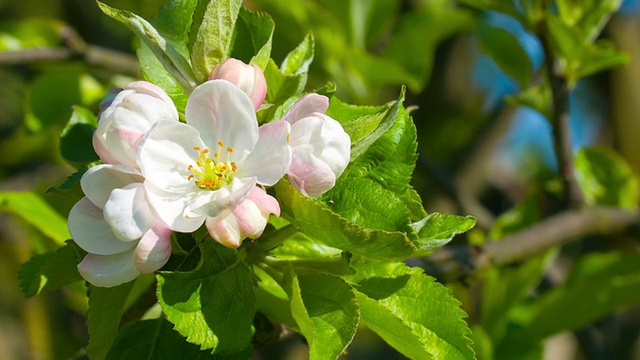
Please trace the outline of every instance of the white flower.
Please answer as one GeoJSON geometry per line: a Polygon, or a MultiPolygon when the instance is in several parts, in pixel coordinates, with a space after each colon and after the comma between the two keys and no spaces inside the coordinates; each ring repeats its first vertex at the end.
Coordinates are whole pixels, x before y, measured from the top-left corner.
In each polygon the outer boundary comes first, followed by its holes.
{"type": "Polygon", "coordinates": [[[206,219],[205,224],[209,233],[216,241],[229,248],[238,248],[245,238],[255,239],[260,237],[266,226],[270,214],[280,216],[280,208],[276,199],[266,193],[266,191],[259,187],[254,187],[243,202],[235,206],[231,212],[214,217],[210,217],[206,219]]]}
{"type": "Polygon", "coordinates": [[[209,76],[209,80],[223,79],[232,83],[238,87],[249,96],[256,110],[261,106],[266,96],[267,90],[267,84],[262,70],[257,64],[248,65],[239,60],[233,58],[229,58],[222,63],[215,66],[209,76]]]}
{"type": "Polygon", "coordinates": [[[185,112],[187,124],[170,121],[158,121],[139,143],[137,162],[145,179],[144,183],[148,198],[162,220],[174,231],[191,232],[200,227],[207,217],[215,217],[230,211],[247,197],[256,184],[269,186],[274,184],[285,174],[291,163],[291,150],[287,143],[290,125],[285,122],[270,123],[258,128],[254,107],[248,96],[233,84],[223,80],[211,80],[197,87],[189,97],[185,112]]]}
{"type": "Polygon", "coordinates": [[[304,195],[311,197],[318,197],[333,187],[337,178],[341,175],[348,164],[350,159],[350,137],[344,130],[340,123],[325,114],[329,104],[328,99],[321,95],[310,93],[301,98],[287,111],[282,120],[291,124],[291,130],[290,145],[293,150],[293,157],[291,166],[288,172],[290,182],[304,195]]]}
{"type": "Polygon", "coordinates": [[[78,266],[78,270],[83,277],[95,286],[112,287],[132,280],[142,273],[150,273],[162,267],[168,259],[171,253],[170,237],[172,232],[157,216],[146,199],[146,192],[142,183],[143,177],[134,169],[120,165],[103,164],[90,168],[81,178],[81,186],[86,196],[73,206],[69,215],[68,227],[74,241],[88,253],[78,266]]]}
{"type": "Polygon", "coordinates": [[[162,120],[170,120],[178,123],[178,113],[173,103],[165,91],[153,84],[143,81],[137,81],[129,84],[114,96],[114,91],[110,92],[106,97],[101,107],[107,106],[100,113],[98,127],[94,133],[93,140],[94,149],[104,163],[121,164],[136,168],[136,146],[141,137],[149,130],[153,123],[162,120]]]}

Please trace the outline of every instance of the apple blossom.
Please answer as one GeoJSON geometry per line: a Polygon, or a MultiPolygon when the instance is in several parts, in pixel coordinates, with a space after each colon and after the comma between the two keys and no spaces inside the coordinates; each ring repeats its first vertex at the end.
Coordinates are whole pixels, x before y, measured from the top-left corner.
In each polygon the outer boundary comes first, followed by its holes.
{"type": "Polygon", "coordinates": [[[132,280],[142,273],[150,273],[162,267],[168,259],[171,253],[170,237],[172,232],[157,216],[147,201],[141,175],[134,169],[120,165],[103,164],[91,168],[82,176],[81,185],[85,195],[70,211],[68,225],[73,240],[88,253],[78,266],[78,270],[83,277],[95,286],[112,287],[132,280]]]}
{"type": "Polygon", "coordinates": [[[265,229],[270,214],[280,216],[280,208],[276,199],[266,193],[266,191],[259,187],[254,187],[244,201],[234,207],[231,212],[219,215],[215,217],[209,217],[204,221],[209,233],[216,241],[229,248],[238,248],[245,238],[257,239],[265,229]]]}
{"type": "Polygon", "coordinates": [[[185,110],[186,124],[170,121],[158,121],[140,141],[138,146],[137,161],[143,176],[147,197],[161,219],[174,231],[191,232],[200,227],[207,218],[226,214],[247,198],[256,184],[268,186],[275,184],[286,172],[291,162],[291,150],[287,144],[290,126],[285,122],[271,123],[258,127],[255,111],[250,99],[244,92],[229,82],[221,80],[210,80],[197,87],[190,96],[185,110]]]}
{"type": "Polygon", "coordinates": [[[222,63],[215,66],[209,76],[209,80],[221,79],[229,81],[238,87],[249,96],[256,110],[261,106],[266,96],[267,90],[266,80],[262,70],[257,64],[248,65],[239,60],[233,58],[229,58],[222,63]]]}
{"type": "Polygon", "coordinates": [[[101,104],[102,109],[99,118],[98,126],[93,136],[93,146],[103,163],[122,164],[132,167],[137,167],[135,161],[135,149],[139,140],[150,128],[155,121],[168,120],[178,122],[178,112],[168,95],[159,87],[146,81],[137,81],[128,84],[125,88],[116,93],[117,89],[112,90],[101,104]]]}
{"type": "Polygon", "coordinates": [[[348,164],[350,159],[350,138],[339,122],[325,114],[329,104],[328,98],[314,93],[310,93],[297,100],[281,119],[291,124],[291,132],[290,145],[293,150],[292,164],[288,171],[289,179],[293,185],[304,195],[311,197],[318,197],[333,187],[337,178],[341,175],[348,164]]]}

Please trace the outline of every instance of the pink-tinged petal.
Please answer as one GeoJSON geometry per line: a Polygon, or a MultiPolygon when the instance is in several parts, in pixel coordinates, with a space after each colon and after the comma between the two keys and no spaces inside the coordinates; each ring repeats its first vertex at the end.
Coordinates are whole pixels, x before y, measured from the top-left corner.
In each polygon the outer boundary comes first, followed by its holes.
{"type": "Polygon", "coordinates": [[[94,132],[92,139],[92,144],[94,149],[96,153],[104,164],[115,164],[119,163],[115,156],[111,153],[104,143],[104,138],[99,136],[98,132],[94,132]]]}
{"type": "Polygon", "coordinates": [[[243,91],[227,81],[221,80],[210,80],[196,87],[190,96],[185,111],[187,123],[198,130],[203,141],[209,147],[212,152],[216,151],[218,142],[222,141],[226,147],[230,146],[234,149],[230,157],[231,161],[240,162],[253,150],[258,138],[258,126],[255,111],[250,99],[243,91]]]}
{"type": "Polygon", "coordinates": [[[145,188],[142,183],[135,183],[126,186],[120,189],[115,189],[111,191],[111,195],[103,210],[104,218],[109,224],[115,235],[122,241],[132,241],[140,239],[156,222],[156,216],[147,199],[145,188]]]}
{"type": "Polygon", "coordinates": [[[255,203],[263,214],[273,214],[279,217],[280,215],[280,207],[278,201],[274,197],[270,195],[263,189],[259,187],[254,187],[248,196],[248,200],[249,200],[255,203]]]}
{"type": "Polygon", "coordinates": [[[208,80],[214,80],[218,79],[227,80],[239,88],[250,97],[256,110],[261,106],[266,96],[267,88],[266,81],[262,69],[256,65],[248,65],[239,60],[233,58],[229,58],[222,63],[215,66],[210,75],[208,80]]]}
{"type": "Polygon", "coordinates": [[[141,94],[145,94],[156,98],[160,100],[164,103],[167,108],[167,113],[171,113],[171,117],[178,121],[178,113],[173,102],[166,92],[161,88],[151,83],[144,81],[137,81],[128,84],[125,88],[127,90],[132,90],[136,92],[141,94]]]}
{"type": "Polygon", "coordinates": [[[119,240],[112,231],[108,223],[104,220],[102,210],[93,204],[88,198],[84,197],[73,206],[68,217],[68,228],[74,242],[84,250],[90,253],[101,255],[111,255],[125,251],[135,246],[135,242],[124,242],[119,240]]]}
{"type": "Polygon", "coordinates": [[[121,188],[133,183],[142,182],[143,178],[139,172],[135,169],[121,165],[103,164],[89,168],[83,175],[81,179],[81,187],[86,196],[98,207],[103,208],[107,201],[112,190],[117,188],[121,188]]]}
{"type": "Polygon", "coordinates": [[[171,239],[172,230],[159,223],[147,231],[138,244],[134,253],[134,258],[136,269],[142,273],[151,273],[161,268],[168,260],[171,254],[171,239]]]}
{"type": "Polygon", "coordinates": [[[133,248],[125,252],[109,255],[103,255],[89,254],[79,263],[77,267],[81,276],[93,285],[100,287],[113,287],[133,280],[141,274],[134,265],[133,248]]]}
{"type": "Polygon", "coordinates": [[[137,161],[147,182],[153,183],[155,187],[168,192],[184,192],[195,191],[197,187],[190,177],[194,173],[190,170],[190,166],[196,166],[196,159],[205,146],[201,141],[197,130],[190,126],[179,122],[160,121],[156,123],[143,139],[139,142],[137,161]]]}
{"type": "Polygon", "coordinates": [[[257,178],[257,182],[262,185],[269,186],[273,185],[281,179],[287,171],[291,163],[292,156],[291,149],[288,143],[290,126],[287,122],[280,121],[262,125],[259,130],[260,136],[254,150],[244,162],[238,165],[238,171],[237,175],[242,177],[249,176],[253,176],[257,178]]]}
{"type": "Polygon", "coordinates": [[[205,224],[208,231],[214,240],[226,247],[231,248],[238,248],[244,238],[240,232],[240,228],[237,223],[236,217],[231,214],[224,216],[210,217],[206,219],[205,224]]]}
{"type": "Polygon", "coordinates": [[[212,191],[199,191],[196,196],[190,203],[185,210],[185,217],[191,217],[204,216],[215,217],[226,211],[231,209],[246,199],[252,189],[256,184],[256,178],[241,178],[235,177],[229,185],[224,186],[218,190],[212,191]]]}
{"type": "Polygon", "coordinates": [[[314,198],[318,197],[330,189],[335,185],[336,177],[327,164],[314,157],[309,153],[304,153],[300,156],[294,155],[291,167],[288,173],[291,184],[303,195],[314,198]]]}
{"type": "Polygon", "coordinates": [[[185,217],[185,210],[193,200],[197,193],[187,193],[183,194],[166,192],[154,186],[151,182],[145,181],[145,186],[147,198],[149,202],[154,209],[159,218],[170,228],[174,231],[187,233],[197,230],[204,222],[204,216],[195,214],[191,217],[185,217]]]}
{"type": "Polygon", "coordinates": [[[329,106],[329,99],[325,96],[313,93],[308,93],[291,106],[282,119],[283,120],[293,124],[300,119],[307,117],[314,113],[325,113],[329,106]]]}

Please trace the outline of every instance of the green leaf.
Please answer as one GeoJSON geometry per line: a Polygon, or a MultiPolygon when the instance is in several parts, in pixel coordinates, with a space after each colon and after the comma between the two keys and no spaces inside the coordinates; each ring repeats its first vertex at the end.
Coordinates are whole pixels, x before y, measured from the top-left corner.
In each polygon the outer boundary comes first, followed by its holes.
{"type": "Polygon", "coordinates": [[[275,24],[269,15],[265,13],[253,12],[241,7],[235,26],[231,48],[231,52],[229,56],[243,61],[246,63],[256,64],[264,69],[269,61],[271,52],[273,32],[275,24]]]}
{"type": "Polygon", "coordinates": [[[86,349],[88,356],[92,359],[105,359],[110,348],[116,337],[121,319],[128,306],[135,297],[139,296],[139,292],[134,291],[136,282],[149,283],[144,275],[135,280],[112,288],[91,287],[89,295],[89,308],[87,316],[87,324],[89,332],[89,343],[86,349]]]}
{"type": "Polygon", "coordinates": [[[20,268],[19,278],[20,288],[26,297],[31,297],[46,291],[53,290],[73,283],[82,279],[77,269],[77,265],[81,259],[79,248],[73,242],[68,241],[64,246],[55,251],[33,256],[20,268]]]}
{"type": "Polygon", "coordinates": [[[406,259],[417,249],[403,233],[363,228],[346,220],[320,204],[298,193],[287,181],[281,180],[276,186],[277,195],[283,215],[286,219],[296,226],[309,238],[329,246],[343,250],[372,259],[386,261],[406,259]]]}
{"type": "Polygon", "coordinates": [[[62,156],[69,161],[86,163],[99,160],[98,156],[93,149],[92,140],[94,130],[97,128],[97,118],[90,110],[79,106],[75,106],[70,119],[66,126],[61,133],[60,144],[60,151],[62,156]]]}
{"type": "Polygon", "coordinates": [[[528,88],[532,75],[532,66],[528,55],[518,40],[510,33],[506,30],[488,25],[482,22],[478,22],[476,30],[482,48],[498,65],[504,72],[520,84],[521,88],[528,88]]]}
{"type": "MultiPolygon", "coordinates": [[[[198,2],[197,0],[170,0],[168,3],[160,8],[157,15],[150,22],[166,40],[178,52],[185,58],[189,58],[188,46],[189,38],[189,33],[195,8],[198,2]]],[[[137,52],[142,72],[147,80],[163,88],[172,99],[179,110],[183,111],[186,105],[187,99],[187,95],[185,91],[182,87],[164,67],[149,46],[141,42],[137,52]]]]}
{"type": "Polygon", "coordinates": [[[560,331],[573,330],[585,325],[611,312],[640,302],[640,255],[632,253],[612,252],[585,256],[575,265],[564,285],[557,287],[545,294],[533,304],[520,323],[524,330],[523,337],[530,338],[543,339],[560,331]]]}
{"type": "Polygon", "coordinates": [[[203,263],[198,270],[182,273],[162,272],[157,275],[158,283],[158,296],[159,302],[168,320],[175,324],[174,328],[190,342],[199,345],[203,349],[212,349],[216,354],[229,355],[243,351],[250,345],[252,334],[251,326],[255,311],[255,297],[253,291],[251,272],[240,260],[237,251],[225,248],[210,239],[201,245],[203,263]]]}
{"type": "Polygon", "coordinates": [[[0,51],[16,51],[31,48],[56,47],[60,45],[62,38],[58,35],[65,24],[57,20],[51,19],[35,19],[24,18],[18,21],[3,22],[0,26],[0,51]]]}
{"type": "Polygon", "coordinates": [[[510,96],[505,99],[507,103],[514,106],[519,105],[527,106],[537,111],[542,114],[547,118],[552,118],[551,106],[552,100],[551,90],[547,82],[542,84],[534,85],[524,90],[513,96],[510,96]]]}
{"type": "Polygon", "coordinates": [[[331,97],[329,107],[327,111],[327,115],[339,121],[351,139],[352,144],[358,142],[373,131],[387,117],[389,106],[360,106],[348,104],[335,97],[331,97]]]}
{"type": "Polygon", "coordinates": [[[23,219],[54,241],[59,246],[63,246],[66,240],[71,238],[67,228],[67,224],[66,219],[59,214],[47,203],[39,196],[31,192],[0,192],[0,211],[7,212],[17,216],[23,219]]]}
{"type": "Polygon", "coordinates": [[[310,31],[300,44],[286,56],[281,65],[280,70],[286,76],[299,74],[308,72],[309,67],[314,57],[314,53],[315,41],[312,33],[310,31]]]}
{"type": "Polygon", "coordinates": [[[115,359],[122,360],[155,359],[159,360],[164,359],[168,360],[175,359],[212,359],[211,354],[205,351],[201,351],[198,346],[187,343],[185,339],[178,333],[172,329],[172,324],[163,318],[158,319],[138,321],[124,327],[118,334],[113,344],[106,357],[107,360],[115,359]]]}
{"type": "Polygon", "coordinates": [[[460,216],[449,214],[432,213],[419,222],[411,224],[418,238],[414,243],[418,246],[421,252],[427,252],[439,247],[441,247],[448,243],[456,235],[465,232],[475,227],[476,219],[470,216],[460,216]]]}
{"type": "Polygon", "coordinates": [[[499,240],[509,235],[525,229],[539,221],[542,216],[538,201],[536,194],[531,194],[511,209],[505,212],[498,217],[490,230],[489,237],[494,240],[499,240]]]}
{"type": "Polygon", "coordinates": [[[471,332],[463,319],[466,315],[459,307],[461,303],[452,296],[450,291],[417,268],[410,268],[400,262],[381,265],[363,265],[357,268],[356,275],[347,279],[356,283],[358,298],[363,300],[361,310],[362,321],[392,346],[405,355],[417,358],[474,359],[474,355],[469,338],[471,332]],[[418,343],[420,343],[424,353],[421,357],[418,343]]]}
{"type": "Polygon", "coordinates": [[[242,0],[227,0],[207,1],[201,0],[199,3],[199,8],[196,12],[191,31],[191,61],[196,79],[200,82],[206,81],[213,67],[227,59],[230,55],[234,30],[240,9],[242,4],[242,0]]]}
{"type": "Polygon", "coordinates": [[[558,14],[562,21],[570,27],[578,29],[588,43],[592,43],[599,35],[613,13],[620,7],[622,0],[588,0],[584,1],[566,0],[557,0],[556,5],[558,10],[558,14]]]}
{"type": "Polygon", "coordinates": [[[337,359],[352,341],[358,326],[360,317],[358,304],[352,288],[343,280],[335,276],[315,274],[297,276],[292,272],[288,272],[288,284],[291,301],[291,311],[310,347],[309,354],[310,359],[337,359]]]}
{"type": "Polygon", "coordinates": [[[476,324],[472,326],[472,331],[473,349],[476,355],[476,359],[481,360],[490,360],[495,359],[494,355],[493,344],[490,338],[484,329],[480,326],[476,324]]]}
{"type": "Polygon", "coordinates": [[[265,101],[271,104],[282,104],[290,98],[295,96],[299,96],[304,89],[306,82],[306,75],[304,74],[284,75],[272,59],[268,61],[264,73],[267,84],[267,93],[265,101]]]}
{"type": "Polygon", "coordinates": [[[188,93],[194,89],[197,83],[196,78],[188,62],[180,52],[169,42],[148,22],[142,18],[128,11],[116,9],[108,6],[98,1],[99,8],[107,15],[124,24],[140,38],[150,49],[164,67],[183,88],[188,93]]]}
{"type": "Polygon", "coordinates": [[[576,178],[584,194],[586,202],[591,205],[604,205],[615,206],[630,210],[636,209],[638,202],[638,180],[629,166],[623,158],[612,150],[606,148],[600,147],[598,148],[582,149],[577,155],[575,160],[576,168],[576,178]]]}

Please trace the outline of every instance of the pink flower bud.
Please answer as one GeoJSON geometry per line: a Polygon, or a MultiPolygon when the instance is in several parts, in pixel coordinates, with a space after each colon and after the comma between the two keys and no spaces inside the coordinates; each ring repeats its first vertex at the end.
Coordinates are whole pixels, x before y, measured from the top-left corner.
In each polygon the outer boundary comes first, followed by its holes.
{"type": "Polygon", "coordinates": [[[256,110],[261,106],[266,96],[267,88],[266,81],[263,72],[260,67],[254,64],[249,66],[238,59],[230,58],[222,63],[215,66],[209,76],[209,80],[223,79],[233,83],[250,97],[256,110]]]}
{"type": "Polygon", "coordinates": [[[225,246],[231,248],[238,248],[245,238],[257,239],[265,229],[270,214],[280,216],[280,208],[276,199],[268,194],[260,187],[254,187],[245,200],[234,208],[230,213],[208,218],[205,223],[210,234],[216,241],[225,246]]]}

